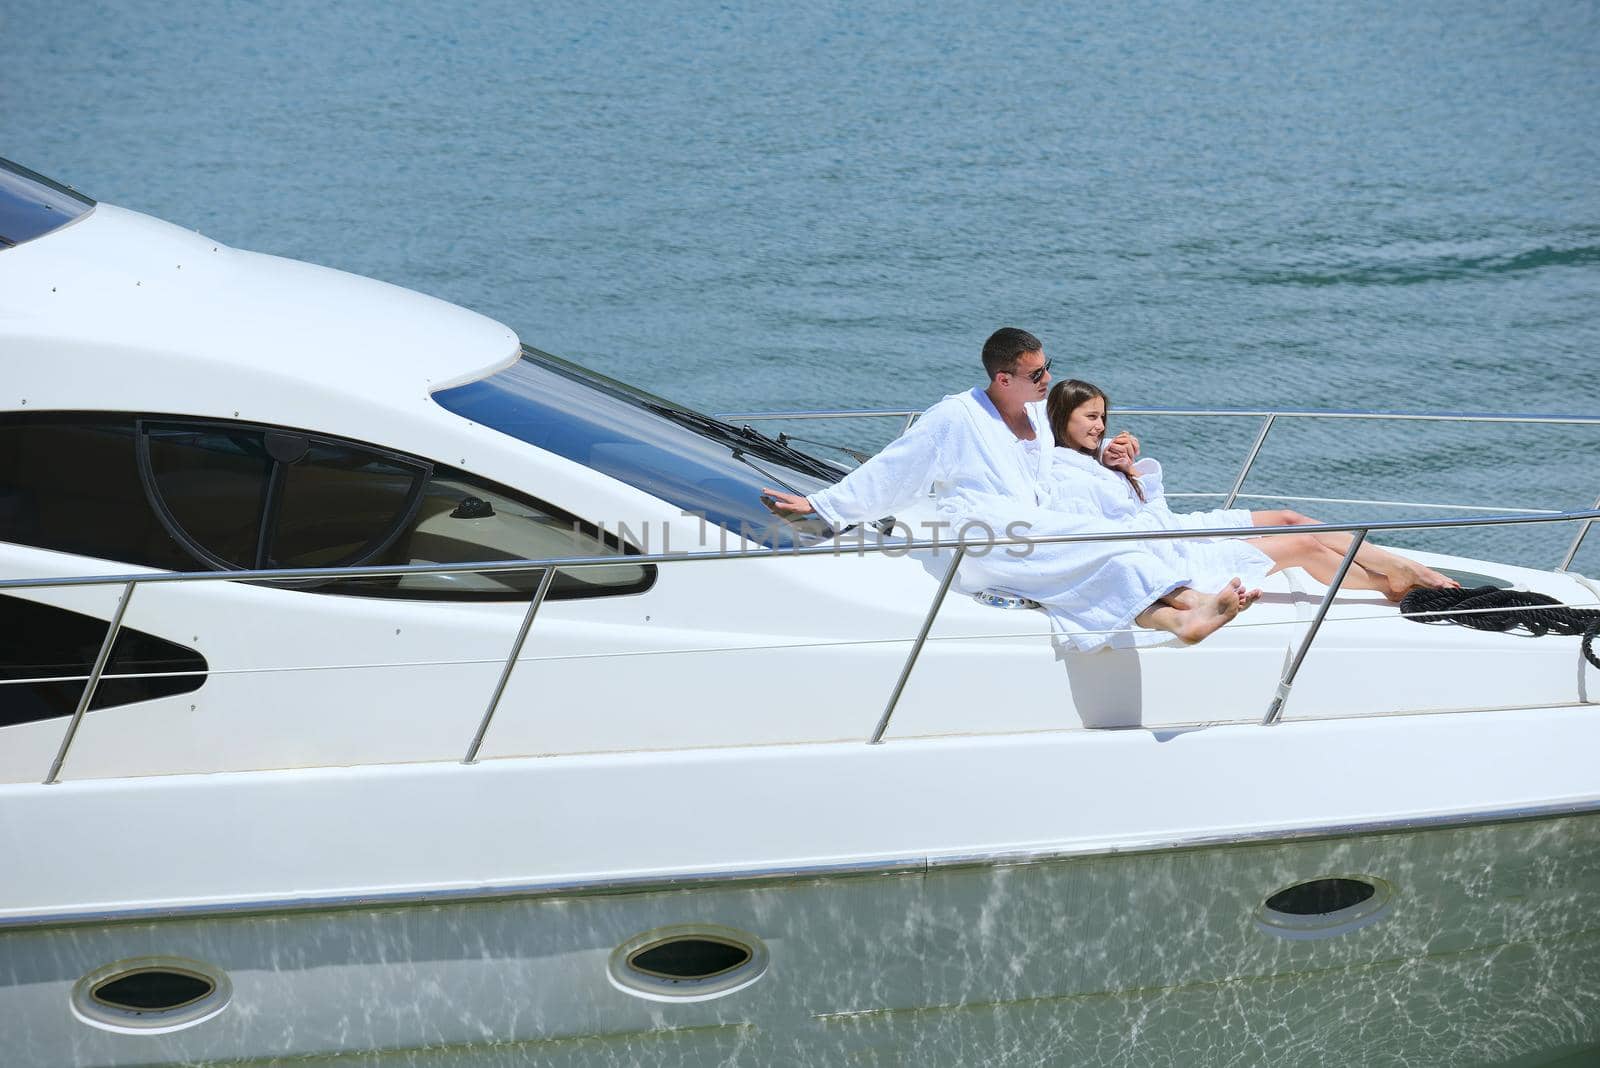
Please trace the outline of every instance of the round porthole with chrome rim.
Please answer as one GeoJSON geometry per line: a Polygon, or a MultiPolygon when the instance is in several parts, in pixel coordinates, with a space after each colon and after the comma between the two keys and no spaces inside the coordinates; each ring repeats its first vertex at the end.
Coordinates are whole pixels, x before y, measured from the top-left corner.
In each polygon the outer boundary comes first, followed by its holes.
{"type": "Polygon", "coordinates": [[[682,925],[660,928],[636,936],[617,947],[610,956],[607,973],[613,985],[630,994],[657,1001],[701,1001],[728,995],[751,985],[764,975],[770,959],[765,945],[754,936],[730,928],[708,925],[682,925]]]}
{"type": "Polygon", "coordinates": [[[1333,937],[1374,923],[1387,913],[1393,898],[1393,888],[1383,880],[1363,875],[1322,877],[1293,884],[1268,896],[1257,911],[1257,926],[1264,931],[1285,938],[1300,940],[1333,937]]]}
{"type": "Polygon", "coordinates": [[[70,1003],[72,1014],[83,1023],[109,1031],[131,1034],[162,1034],[192,1027],[217,1015],[230,1003],[232,986],[223,970],[191,959],[168,957],[144,957],[114,962],[87,974],[74,985],[70,1003]]]}

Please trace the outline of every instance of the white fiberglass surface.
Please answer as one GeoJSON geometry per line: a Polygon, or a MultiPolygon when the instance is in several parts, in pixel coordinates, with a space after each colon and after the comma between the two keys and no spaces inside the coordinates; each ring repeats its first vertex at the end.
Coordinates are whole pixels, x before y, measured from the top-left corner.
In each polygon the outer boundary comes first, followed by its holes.
{"type": "Polygon", "coordinates": [[[1600,740],[1600,723],[1588,707],[1180,730],[1107,731],[612,755],[87,781],[0,786],[2,851],[31,861],[0,873],[0,919],[291,900],[302,903],[398,895],[522,888],[848,864],[914,864],[986,856],[1154,847],[1192,841],[1600,802],[1588,756],[1600,740]],[[108,811],[139,814],[137,833],[101,837],[90,849],[60,850],[108,811]]]}
{"type": "Polygon", "coordinates": [[[761,885],[243,917],[213,917],[0,932],[0,1015],[29,1022],[8,1032],[9,1052],[21,1063],[76,1065],[162,1064],[300,1056],[331,1064],[374,1064],[373,1051],[406,1065],[619,1064],[833,1065],[893,1055],[893,1063],[1037,1065],[1041,1056],[1069,1064],[1128,1063],[1200,1065],[1541,1063],[1600,1044],[1600,947],[1589,919],[1600,905],[1591,876],[1600,818],[1592,814],[1531,822],[861,877],[790,880],[761,885]],[[228,976],[233,1002],[205,1025],[137,1044],[81,1023],[64,1010],[76,981],[108,963],[175,951],[228,976]],[[760,942],[771,963],[740,988],[713,999],[670,1003],[641,999],[611,982],[616,953],[667,931],[722,930],[760,942]],[[1366,872],[1393,888],[1395,907],[1368,925],[1322,940],[1286,941],[1256,924],[1262,900],[1290,880],[1341,872],[1366,872]]]}
{"type": "Polygon", "coordinates": [[[517,340],[509,329],[482,316],[414,292],[323,267],[235,249],[147,216],[101,203],[90,215],[46,238],[20,245],[0,257],[0,343],[31,358],[11,365],[9,377],[30,410],[131,410],[215,415],[335,429],[368,437],[367,407],[386,407],[392,416],[422,407],[431,384],[483,374],[513,357],[517,340]]]}

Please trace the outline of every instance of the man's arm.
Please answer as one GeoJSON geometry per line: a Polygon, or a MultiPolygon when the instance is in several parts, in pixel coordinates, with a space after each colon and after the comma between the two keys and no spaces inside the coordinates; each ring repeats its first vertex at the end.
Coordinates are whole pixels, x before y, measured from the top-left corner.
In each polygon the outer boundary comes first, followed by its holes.
{"type": "Polygon", "coordinates": [[[767,488],[763,492],[770,500],[768,507],[782,516],[815,512],[836,529],[889,515],[927,492],[939,469],[941,450],[949,429],[949,416],[935,407],[904,433],[833,486],[803,496],[767,488]]]}

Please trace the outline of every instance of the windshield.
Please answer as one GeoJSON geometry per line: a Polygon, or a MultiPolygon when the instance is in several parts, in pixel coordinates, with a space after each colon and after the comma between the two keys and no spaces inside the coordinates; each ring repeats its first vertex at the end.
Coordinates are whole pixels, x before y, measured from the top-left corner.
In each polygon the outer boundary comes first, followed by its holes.
{"type": "Polygon", "coordinates": [[[5,249],[43,235],[80,216],[94,206],[94,201],[37,173],[4,159],[0,159],[0,249],[5,249]]]}
{"type": "MultiPolygon", "coordinates": [[[[847,472],[745,428],[733,426],[612,380],[545,353],[524,347],[522,360],[478,382],[436,392],[432,397],[447,410],[617,479],[744,537],[772,546],[812,543],[833,533],[816,518],[792,522],[778,519],[760,500],[764,486],[806,495],[836,481],[847,472]]],[[[589,520],[611,524],[619,517],[589,516],[589,520]]]]}

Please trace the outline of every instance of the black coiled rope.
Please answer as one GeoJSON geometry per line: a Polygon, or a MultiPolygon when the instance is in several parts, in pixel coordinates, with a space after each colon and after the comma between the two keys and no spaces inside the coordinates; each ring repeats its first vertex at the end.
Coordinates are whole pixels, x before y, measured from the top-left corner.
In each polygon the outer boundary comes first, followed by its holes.
{"type": "Polygon", "coordinates": [[[1600,637],[1600,611],[1572,608],[1553,598],[1542,594],[1485,586],[1473,588],[1413,588],[1400,602],[1401,614],[1429,624],[1455,624],[1486,631],[1507,632],[1520,628],[1537,637],[1549,634],[1582,636],[1580,649],[1588,662],[1600,669],[1600,654],[1596,654],[1595,643],[1600,637]]]}

